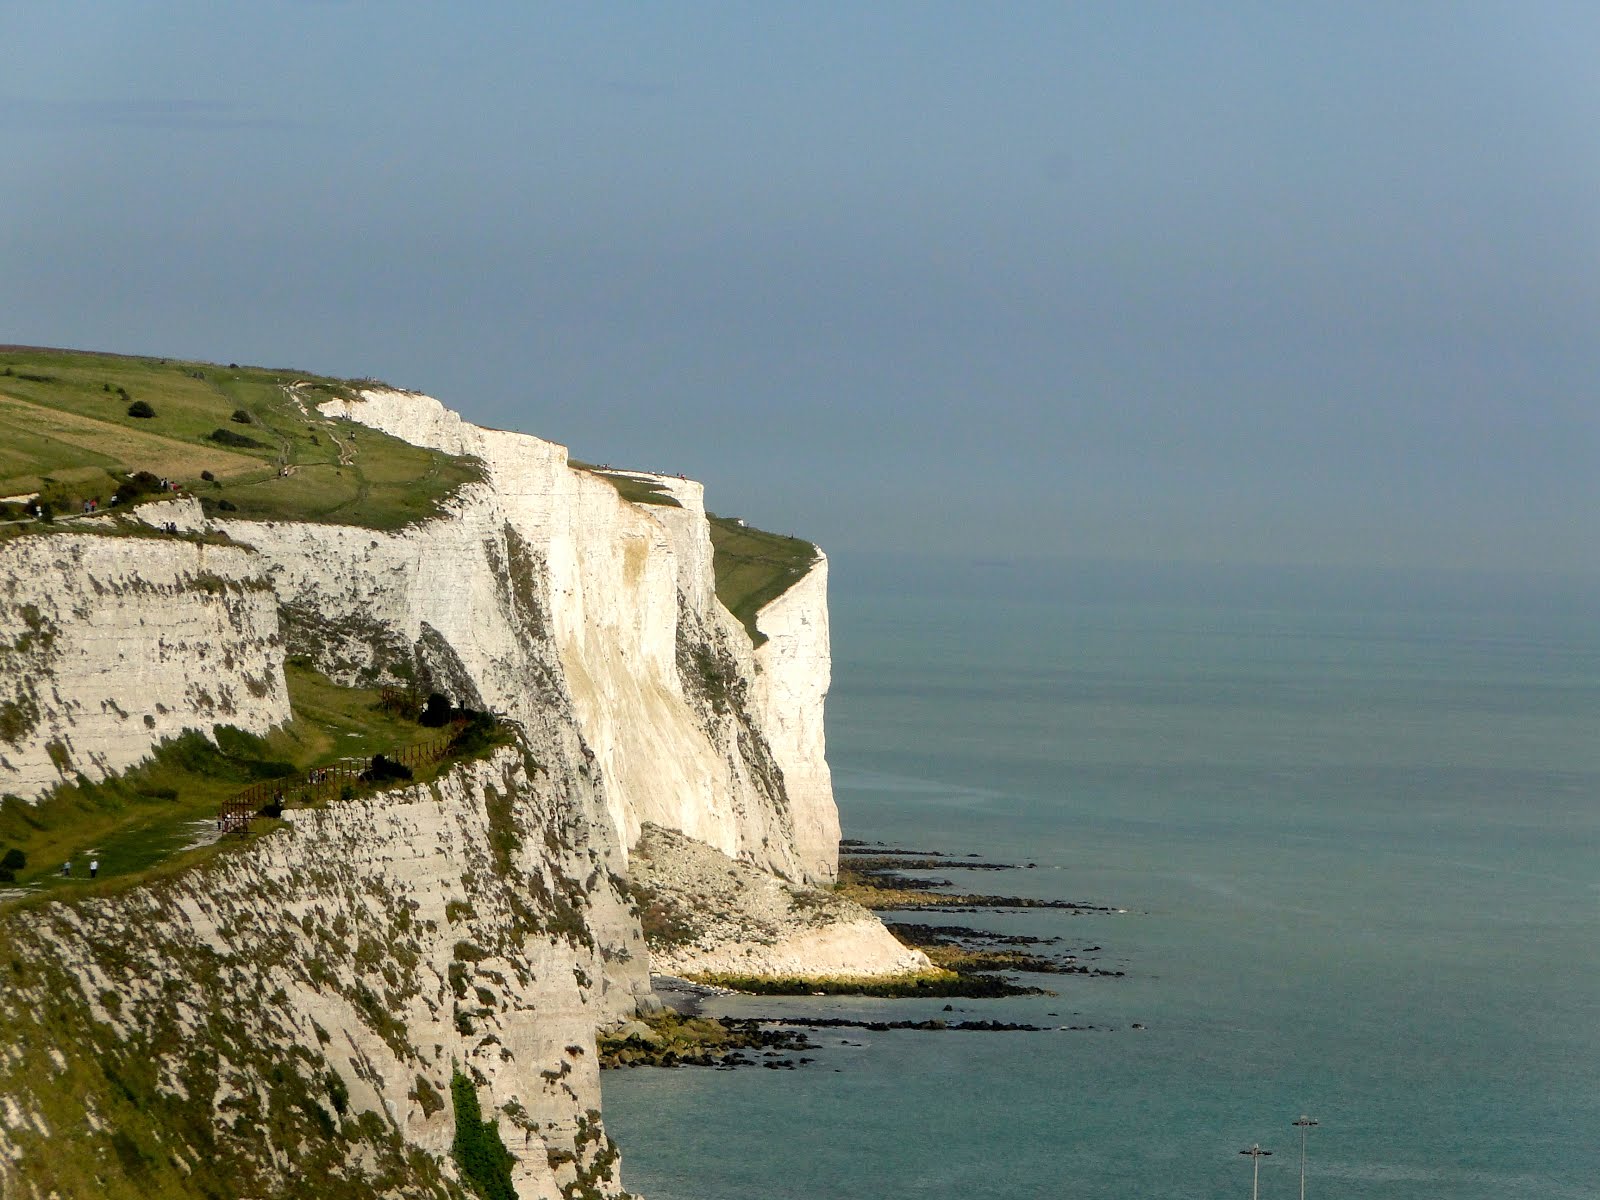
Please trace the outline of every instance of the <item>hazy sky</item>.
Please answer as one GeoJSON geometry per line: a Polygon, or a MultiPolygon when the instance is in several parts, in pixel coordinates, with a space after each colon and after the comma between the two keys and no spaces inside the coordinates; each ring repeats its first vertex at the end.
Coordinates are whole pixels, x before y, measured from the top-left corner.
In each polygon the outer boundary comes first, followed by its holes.
{"type": "Polygon", "coordinates": [[[711,507],[848,550],[941,548],[969,554],[1472,566],[1592,571],[1600,564],[1600,5],[1407,3],[708,5],[13,3],[0,8],[0,340],[301,367],[427,389],[478,421],[559,439],[587,459],[683,471],[707,481],[711,507]]]}

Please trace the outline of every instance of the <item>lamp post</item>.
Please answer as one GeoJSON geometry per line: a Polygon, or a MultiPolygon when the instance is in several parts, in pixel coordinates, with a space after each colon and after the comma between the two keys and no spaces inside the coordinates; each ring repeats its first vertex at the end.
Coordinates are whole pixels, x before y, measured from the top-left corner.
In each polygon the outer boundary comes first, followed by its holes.
{"type": "Polygon", "coordinates": [[[1300,1194],[1300,1200],[1305,1200],[1306,1150],[1306,1141],[1309,1128],[1317,1126],[1319,1122],[1302,1114],[1298,1120],[1291,1122],[1293,1126],[1299,1128],[1301,1135],[1300,1194]]]}
{"type": "Polygon", "coordinates": [[[1259,1200],[1259,1162],[1261,1157],[1270,1156],[1272,1152],[1261,1148],[1258,1143],[1249,1148],[1238,1152],[1242,1155],[1252,1156],[1254,1165],[1252,1195],[1252,1200],[1259,1200]]]}

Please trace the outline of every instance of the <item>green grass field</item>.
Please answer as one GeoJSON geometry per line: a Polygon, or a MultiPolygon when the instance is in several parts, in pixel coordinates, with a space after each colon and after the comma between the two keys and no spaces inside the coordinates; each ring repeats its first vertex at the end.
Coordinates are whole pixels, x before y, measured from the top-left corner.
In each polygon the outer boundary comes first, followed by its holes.
{"type": "MultiPolygon", "coordinates": [[[[255,781],[303,775],[308,768],[335,764],[340,758],[389,754],[440,734],[380,707],[378,690],[339,687],[301,662],[292,662],[285,668],[294,719],[262,738],[223,728],[214,744],[197,732],[163,742],[148,762],[97,784],[85,780],[61,785],[36,805],[8,796],[0,806],[0,849],[19,848],[27,855],[27,866],[17,874],[17,884],[33,884],[38,895],[65,888],[113,889],[184,865],[215,852],[216,846],[191,847],[214,823],[219,806],[255,781]],[[93,885],[85,878],[90,857],[100,860],[100,874],[93,885]],[[71,860],[75,870],[71,880],[60,876],[61,863],[71,860]]],[[[416,778],[430,778],[426,768],[416,778]]]]}
{"type": "Polygon", "coordinates": [[[757,646],[767,640],[756,628],[756,613],[805,575],[817,558],[817,547],[802,539],[770,533],[745,526],[733,519],[711,514],[710,521],[717,594],[729,611],[740,620],[757,646]]]}
{"type": "Polygon", "coordinates": [[[681,507],[679,501],[652,479],[628,471],[603,468],[569,457],[568,464],[573,469],[587,472],[609,483],[623,499],[634,503],[667,507],[681,507]]]}
{"type": "MultiPolygon", "coordinates": [[[[182,361],[12,347],[0,349],[0,497],[38,492],[60,515],[78,513],[87,498],[106,502],[118,489],[119,477],[139,470],[175,480],[201,497],[209,512],[246,519],[315,521],[394,529],[438,513],[440,502],[465,483],[482,477],[477,461],[417,447],[371,429],[321,416],[314,405],[331,397],[353,395],[356,383],[290,371],[182,361]],[[129,409],[142,402],[155,413],[150,417],[130,416],[129,409]]],[[[5,527],[14,533],[38,527],[31,523],[5,527]]]]}

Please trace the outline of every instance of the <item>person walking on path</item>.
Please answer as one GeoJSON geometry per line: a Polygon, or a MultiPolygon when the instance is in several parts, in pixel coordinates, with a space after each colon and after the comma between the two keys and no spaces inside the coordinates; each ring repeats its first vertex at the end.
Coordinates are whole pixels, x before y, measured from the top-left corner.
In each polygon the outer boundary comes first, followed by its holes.
{"type": "Polygon", "coordinates": [[[98,859],[92,859],[90,863],[90,874],[91,880],[97,876],[99,865],[98,859]]]}
{"type": "Polygon", "coordinates": [[[71,860],[69,859],[62,864],[61,871],[62,878],[71,878],[72,868],[71,860]]]}

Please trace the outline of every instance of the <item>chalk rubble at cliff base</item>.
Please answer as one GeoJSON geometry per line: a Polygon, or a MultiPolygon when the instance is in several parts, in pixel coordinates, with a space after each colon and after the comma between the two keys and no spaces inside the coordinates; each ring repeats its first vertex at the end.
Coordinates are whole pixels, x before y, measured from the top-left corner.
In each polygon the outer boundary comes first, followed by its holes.
{"type": "Polygon", "coordinates": [[[775,878],[678,832],[647,824],[630,860],[630,883],[662,908],[665,936],[651,936],[651,965],[658,973],[686,976],[714,974],[784,978],[833,976],[879,978],[932,968],[924,952],[905,947],[890,934],[879,919],[858,904],[828,892],[775,878]]]}

